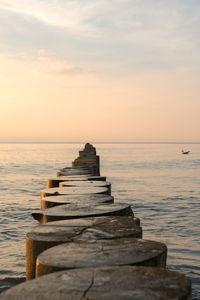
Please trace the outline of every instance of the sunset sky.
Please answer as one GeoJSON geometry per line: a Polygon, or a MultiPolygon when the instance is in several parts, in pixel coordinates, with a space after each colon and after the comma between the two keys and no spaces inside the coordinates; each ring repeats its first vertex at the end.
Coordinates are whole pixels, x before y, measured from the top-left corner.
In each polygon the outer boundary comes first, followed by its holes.
{"type": "Polygon", "coordinates": [[[0,0],[0,142],[13,141],[58,141],[123,142],[158,141],[169,142],[200,142],[200,0],[47,0],[0,0]]]}

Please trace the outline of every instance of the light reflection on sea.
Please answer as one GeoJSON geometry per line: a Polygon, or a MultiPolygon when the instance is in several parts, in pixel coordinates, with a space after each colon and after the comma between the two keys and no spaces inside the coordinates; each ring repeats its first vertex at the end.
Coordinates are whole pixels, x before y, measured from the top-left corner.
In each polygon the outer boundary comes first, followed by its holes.
{"type": "MultiPolygon", "coordinates": [[[[193,285],[193,299],[200,299],[200,265],[199,261],[200,247],[200,226],[199,221],[200,217],[199,206],[200,196],[199,192],[200,172],[200,144],[189,145],[167,144],[96,144],[97,151],[101,158],[101,174],[107,176],[108,180],[112,182],[112,189],[115,201],[126,202],[132,205],[135,215],[141,219],[145,239],[151,239],[167,243],[168,249],[168,267],[182,272],[192,279],[193,285]],[[181,154],[182,148],[191,150],[190,155],[186,156],[181,154]]],[[[1,258],[0,281],[8,277],[13,278],[25,276],[25,235],[29,229],[38,223],[31,218],[31,211],[40,206],[40,191],[45,187],[47,178],[54,177],[57,170],[70,164],[73,159],[77,157],[79,150],[84,146],[81,144],[0,144],[0,202],[1,206],[0,215],[0,221],[1,231],[0,236],[1,258]]]]}

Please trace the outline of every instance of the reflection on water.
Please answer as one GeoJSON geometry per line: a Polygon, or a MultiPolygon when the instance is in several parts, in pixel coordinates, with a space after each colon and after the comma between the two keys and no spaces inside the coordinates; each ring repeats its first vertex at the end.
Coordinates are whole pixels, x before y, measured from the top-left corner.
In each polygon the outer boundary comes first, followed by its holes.
{"type": "MultiPolygon", "coordinates": [[[[199,245],[200,227],[199,223],[200,215],[199,211],[200,153],[200,145],[186,145],[192,152],[187,156],[182,155],[181,151],[184,145],[144,144],[97,144],[97,151],[101,158],[101,174],[107,176],[112,183],[112,190],[116,201],[127,202],[132,205],[135,215],[141,218],[145,238],[165,242],[168,247],[168,267],[182,272],[192,279],[193,285],[193,299],[200,299],[200,270],[199,259],[200,249],[199,245]]],[[[47,145],[35,144],[0,144],[0,169],[1,173],[0,186],[0,201],[1,205],[0,216],[1,263],[0,278],[6,282],[5,278],[25,277],[25,233],[33,226],[37,224],[30,216],[32,209],[38,208],[40,204],[40,190],[45,188],[47,178],[54,176],[57,170],[65,166],[70,166],[70,162],[76,157],[78,152],[83,146],[82,144],[55,144],[47,145]]]]}

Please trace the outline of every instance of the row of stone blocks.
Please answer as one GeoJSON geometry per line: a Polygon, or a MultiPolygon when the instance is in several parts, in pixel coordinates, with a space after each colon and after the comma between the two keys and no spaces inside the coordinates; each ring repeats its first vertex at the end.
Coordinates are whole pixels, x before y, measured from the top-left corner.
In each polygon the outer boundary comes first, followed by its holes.
{"type": "MultiPolygon", "coordinates": [[[[142,239],[142,230],[139,219],[135,218],[130,205],[122,203],[114,203],[114,199],[111,195],[111,184],[106,181],[106,177],[91,173],[91,168],[86,169],[85,163],[77,167],[65,168],[59,171],[59,177],[47,180],[47,189],[41,192],[41,209],[32,213],[33,217],[41,223],[26,234],[26,268],[27,282],[21,284],[2,293],[0,299],[20,300],[29,299],[82,299],[86,300],[99,299],[135,299],[139,300],[168,299],[191,299],[191,282],[183,275],[174,271],[166,270],[167,246],[162,243],[142,239]]],[[[88,155],[96,155],[96,149],[87,143],[85,149],[80,152],[82,159],[88,155]]]]}

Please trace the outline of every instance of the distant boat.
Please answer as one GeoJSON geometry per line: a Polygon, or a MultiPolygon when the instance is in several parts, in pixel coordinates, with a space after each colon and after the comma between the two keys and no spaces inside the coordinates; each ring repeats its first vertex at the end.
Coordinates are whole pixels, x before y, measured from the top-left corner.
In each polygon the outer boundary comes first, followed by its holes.
{"type": "Polygon", "coordinates": [[[188,155],[190,152],[191,151],[186,151],[182,150],[182,154],[184,154],[188,155]]]}

